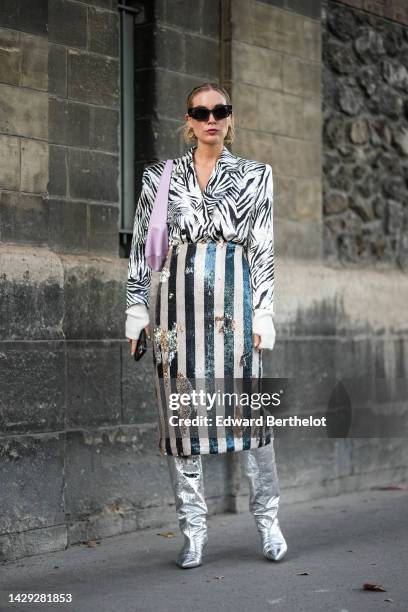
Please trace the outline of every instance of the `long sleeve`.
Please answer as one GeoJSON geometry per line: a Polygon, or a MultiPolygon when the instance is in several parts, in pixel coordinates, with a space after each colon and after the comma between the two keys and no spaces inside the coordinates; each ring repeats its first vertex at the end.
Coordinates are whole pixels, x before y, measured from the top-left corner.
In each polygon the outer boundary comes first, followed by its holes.
{"type": "Polygon", "coordinates": [[[142,178],[142,190],[136,207],[131,247],[128,265],[127,292],[127,309],[134,304],[143,303],[149,309],[149,297],[151,281],[151,269],[147,264],[145,256],[145,246],[150,216],[154,202],[154,195],[148,173],[147,169],[145,169],[142,178]]]}
{"type": "Polygon", "coordinates": [[[274,314],[273,308],[274,286],[274,247],[273,224],[273,188],[272,167],[266,163],[264,168],[261,172],[254,203],[251,213],[250,226],[246,248],[250,271],[253,302],[253,309],[267,309],[270,314],[274,314]]]}

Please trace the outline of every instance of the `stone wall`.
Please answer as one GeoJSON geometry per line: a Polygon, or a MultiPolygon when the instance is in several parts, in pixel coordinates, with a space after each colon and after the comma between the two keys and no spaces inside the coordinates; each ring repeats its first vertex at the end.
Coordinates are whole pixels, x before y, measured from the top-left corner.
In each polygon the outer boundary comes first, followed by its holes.
{"type": "MultiPolygon", "coordinates": [[[[275,303],[277,340],[273,351],[264,356],[265,376],[288,378],[300,391],[288,406],[292,414],[326,413],[335,381],[341,381],[350,405],[349,437],[307,439],[298,432],[281,437],[276,430],[275,447],[283,497],[292,500],[365,488],[386,482],[406,480],[408,460],[406,440],[386,436],[384,424],[391,415],[406,414],[407,390],[405,380],[408,374],[405,302],[408,298],[408,277],[395,266],[386,271],[371,269],[360,262],[355,267],[328,256],[324,222],[327,213],[322,201],[323,184],[331,184],[326,162],[332,151],[323,140],[323,113],[335,97],[329,87],[325,65],[333,35],[328,40],[326,18],[334,8],[333,2],[316,11],[316,2],[243,1],[227,3],[223,23],[223,77],[230,87],[238,122],[237,139],[232,149],[241,155],[271,163],[274,175],[275,303]],[[374,414],[371,436],[361,438],[354,427],[362,415],[374,414]]],[[[383,155],[380,173],[361,162],[360,169],[389,187],[398,183],[391,176],[383,155]]],[[[245,509],[245,482],[236,475],[236,507],[245,509]]],[[[352,45],[338,40],[340,51],[347,57],[353,53],[352,45]]],[[[349,23],[338,20],[344,38],[348,36],[349,23]]],[[[363,131],[359,123],[353,128],[353,137],[360,138],[363,131]]],[[[342,124],[361,118],[343,114],[342,124]]],[[[364,102],[361,108],[361,115],[371,112],[364,102]]],[[[349,189],[354,189],[356,178],[352,178],[349,189]]],[[[368,152],[363,144],[353,146],[368,152]]],[[[364,187],[371,190],[371,180],[364,187]]],[[[351,69],[358,71],[358,63],[351,69]]]]}
{"type": "MultiPolygon", "coordinates": [[[[119,150],[118,145],[119,96],[118,17],[114,0],[79,2],[68,0],[40,0],[30,3],[23,0],[3,1],[0,8],[0,258],[1,275],[0,374],[1,397],[0,408],[0,559],[60,548],[87,535],[83,525],[98,506],[97,492],[108,477],[90,467],[101,451],[102,440],[109,440],[109,453],[115,443],[121,447],[131,445],[132,433],[121,434],[119,426],[131,422],[126,416],[126,393],[136,382],[127,376],[122,361],[125,297],[126,262],[118,259],[119,150]],[[75,471],[75,459],[82,461],[82,468],[75,471]]],[[[114,491],[101,496],[101,507],[109,506],[114,491]]]]}
{"type": "MultiPolygon", "coordinates": [[[[3,0],[0,5],[0,316],[0,560],[64,548],[70,544],[163,523],[175,517],[167,465],[156,449],[156,413],[152,357],[149,353],[136,367],[124,337],[126,260],[119,257],[118,209],[119,201],[119,69],[118,18],[115,0],[36,0],[3,0]]],[[[407,392],[394,380],[408,376],[405,304],[408,299],[407,275],[395,266],[386,272],[333,265],[323,253],[321,69],[320,2],[292,0],[182,1],[158,0],[146,3],[144,16],[136,25],[137,90],[135,100],[138,133],[136,159],[139,178],[145,163],[181,154],[186,148],[180,136],[186,94],[201,81],[221,79],[231,90],[237,117],[237,140],[231,148],[237,154],[271,163],[274,171],[275,212],[277,345],[265,359],[266,376],[296,376],[301,372],[319,379],[368,374],[368,387],[361,391],[379,414],[388,414],[396,407],[403,411],[407,392]],[[376,384],[376,376],[384,377],[385,390],[376,384]]],[[[282,491],[286,500],[307,499],[407,478],[406,439],[376,439],[276,440],[276,447],[282,491]]],[[[204,456],[209,512],[247,509],[247,489],[234,456],[204,456]]],[[[299,410],[310,411],[316,399],[308,387],[299,410]]],[[[155,295],[158,275],[153,275],[151,297],[155,295]]],[[[317,398],[326,409],[327,397],[317,398]]]]}
{"type": "Polygon", "coordinates": [[[324,81],[324,194],[325,256],[330,259],[367,265],[381,263],[396,265],[404,269],[408,269],[408,107],[406,102],[408,91],[408,27],[334,2],[324,4],[323,37],[324,81]]]}

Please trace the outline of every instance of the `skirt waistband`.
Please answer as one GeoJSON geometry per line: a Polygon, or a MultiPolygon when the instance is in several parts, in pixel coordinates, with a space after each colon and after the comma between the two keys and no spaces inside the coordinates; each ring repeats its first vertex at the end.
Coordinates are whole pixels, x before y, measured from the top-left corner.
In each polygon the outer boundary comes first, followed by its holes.
{"type": "Polygon", "coordinates": [[[210,246],[214,248],[239,249],[243,249],[244,245],[243,244],[230,241],[222,241],[200,240],[202,241],[190,242],[182,242],[174,244],[170,244],[169,252],[179,252],[183,249],[191,248],[195,246],[199,248],[209,247],[210,246]]]}

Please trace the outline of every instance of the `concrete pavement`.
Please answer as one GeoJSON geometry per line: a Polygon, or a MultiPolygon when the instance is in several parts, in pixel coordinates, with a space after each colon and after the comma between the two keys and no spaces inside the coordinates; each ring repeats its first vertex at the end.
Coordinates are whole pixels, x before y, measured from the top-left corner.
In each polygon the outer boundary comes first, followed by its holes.
{"type": "Polygon", "coordinates": [[[174,562],[182,541],[175,519],[174,507],[169,509],[170,520],[166,527],[112,537],[102,540],[93,548],[83,545],[72,546],[66,551],[39,555],[0,565],[1,610],[73,610],[77,612],[112,612],[217,611],[270,610],[280,612],[369,612],[384,610],[408,612],[408,490],[369,491],[287,505],[283,497],[280,509],[280,523],[288,543],[288,554],[282,562],[274,563],[263,558],[253,518],[249,513],[219,515],[209,518],[209,542],[203,566],[188,570],[179,569],[174,562]],[[73,604],[56,604],[7,605],[7,592],[19,591],[73,593],[73,604]],[[364,582],[374,582],[386,588],[386,592],[369,592],[361,589],[364,582]],[[173,530],[176,537],[168,538],[157,534],[173,530]]]}

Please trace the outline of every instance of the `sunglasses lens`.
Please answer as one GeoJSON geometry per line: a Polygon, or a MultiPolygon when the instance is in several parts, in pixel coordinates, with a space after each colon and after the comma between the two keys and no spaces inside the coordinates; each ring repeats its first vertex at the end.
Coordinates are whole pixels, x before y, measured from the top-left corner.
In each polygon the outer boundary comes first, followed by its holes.
{"type": "Polygon", "coordinates": [[[223,105],[221,106],[215,107],[212,112],[213,112],[213,115],[216,120],[220,120],[225,118],[229,115],[229,111],[227,107],[228,106],[223,105]]]}
{"type": "MultiPolygon", "coordinates": [[[[210,114],[210,110],[205,107],[194,107],[190,109],[190,115],[195,119],[199,121],[208,121],[210,114]]],[[[216,120],[220,120],[225,118],[229,116],[230,112],[230,106],[226,105],[217,105],[212,110],[212,114],[216,120]]]]}
{"type": "Polygon", "coordinates": [[[192,109],[192,113],[191,114],[193,118],[199,121],[204,121],[208,120],[209,116],[209,110],[204,107],[197,107],[192,109]]]}

